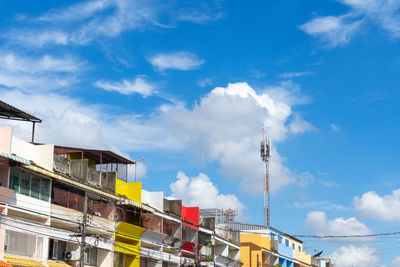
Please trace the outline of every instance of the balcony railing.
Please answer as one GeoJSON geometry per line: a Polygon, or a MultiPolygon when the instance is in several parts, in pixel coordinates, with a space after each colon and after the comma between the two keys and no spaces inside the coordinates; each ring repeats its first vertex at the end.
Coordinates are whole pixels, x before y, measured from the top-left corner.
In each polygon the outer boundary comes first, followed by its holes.
{"type": "Polygon", "coordinates": [[[68,160],[68,159],[62,156],[58,155],[54,155],[54,170],[64,175],[72,177],[77,179],[83,183],[92,186],[98,187],[102,189],[110,192],[115,193],[115,188],[117,173],[114,171],[101,172],[90,166],[89,165],[89,160],[87,159],[68,160]]]}

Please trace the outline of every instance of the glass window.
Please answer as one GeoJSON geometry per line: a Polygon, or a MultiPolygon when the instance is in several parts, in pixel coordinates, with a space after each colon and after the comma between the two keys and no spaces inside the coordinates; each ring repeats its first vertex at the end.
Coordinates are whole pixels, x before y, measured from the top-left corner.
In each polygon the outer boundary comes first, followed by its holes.
{"type": "Polygon", "coordinates": [[[27,172],[23,171],[22,170],[21,175],[20,188],[19,193],[26,195],[30,195],[30,182],[31,174],[27,172]]]}
{"type": "Polygon", "coordinates": [[[41,181],[40,177],[36,176],[37,175],[32,175],[31,186],[31,196],[35,198],[39,199],[41,186],[40,179],[41,181]]]}
{"type": "Polygon", "coordinates": [[[285,239],[285,243],[288,248],[289,246],[289,240],[285,239]]]}
{"type": "Polygon", "coordinates": [[[6,230],[6,238],[8,242],[6,244],[4,248],[6,252],[8,252],[20,255],[32,257],[35,253],[36,241],[36,236],[32,235],[25,234],[23,233],[6,230]]]}
{"type": "Polygon", "coordinates": [[[10,189],[12,189],[18,192],[19,192],[20,188],[20,170],[16,168],[11,168],[10,177],[10,189]]]}
{"type": "Polygon", "coordinates": [[[40,181],[40,199],[46,201],[50,200],[49,199],[50,193],[50,180],[45,178],[41,178],[40,181]]]}
{"type": "Polygon", "coordinates": [[[86,264],[96,266],[97,264],[97,249],[95,248],[87,248],[85,252],[85,257],[84,259],[86,264]]]}
{"type": "Polygon", "coordinates": [[[301,252],[301,248],[302,247],[298,246],[298,251],[301,252]]]}

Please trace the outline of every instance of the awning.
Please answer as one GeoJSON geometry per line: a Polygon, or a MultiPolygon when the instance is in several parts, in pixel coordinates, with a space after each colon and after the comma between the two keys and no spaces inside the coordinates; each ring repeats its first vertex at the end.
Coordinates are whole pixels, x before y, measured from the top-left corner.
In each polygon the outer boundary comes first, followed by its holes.
{"type": "Polygon", "coordinates": [[[50,267],[70,267],[72,266],[64,262],[60,261],[48,261],[47,264],[50,267]]]}
{"type": "Polygon", "coordinates": [[[141,204],[137,202],[130,199],[124,198],[119,198],[119,204],[123,205],[127,205],[132,207],[142,209],[148,211],[152,213],[155,211],[154,209],[145,204],[141,204]]]}
{"type": "Polygon", "coordinates": [[[31,259],[27,259],[23,258],[15,257],[4,256],[4,258],[7,262],[7,263],[12,265],[10,266],[19,267],[45,267],[47,266],[38,261],[31,259]]]}
{"type": "Polygon", "coordinates": [[[130,255],[135,256],[140,256],[140,244],[138,245],[134,245],[121,242],[117,241],[115,241],[114,244],[114,251],[130,255]]]}
{"type": "Polygon", "coordinates": [[[0,260],[0,267],[12,267],[12,265],[9,265],[11,264],[5,262],[5,261],[0,260]]]}
{"type": "Polygon", "coordinates": [[[31,165],[31,161],[29,160],[24,159],[20,157],[14,155],[1,151],[0,152],[0,156],[6,158],[22,163],[26,165],[31,165]]]}

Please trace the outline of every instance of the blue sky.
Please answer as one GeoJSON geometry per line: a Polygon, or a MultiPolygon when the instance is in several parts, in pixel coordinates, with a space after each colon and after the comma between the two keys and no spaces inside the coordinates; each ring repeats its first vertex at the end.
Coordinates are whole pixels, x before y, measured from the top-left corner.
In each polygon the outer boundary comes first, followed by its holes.
{"type": "MultiPolygon", "coordinates": [[[[137,160],[145,158],[137,173],[146,190],[165,191],[167,196],[183,198],[186,204],[205,207],[236,208],[240,210],[240,220],[251,223],[263,224],[262,193],[262,164],[258,154],[263,127],[272,140],[271,177],[272,188],[271,225],[291,234],[344,235],[395,232],[400,223],[400,204],[398,155],[399,73],[400,1],[379,0],[267,1],[154,1],[95,0],[70,2],[56,1],[0,1],[0,93],[6,101],[43,118],[44,122],[37,130],[37,139],[42,142],[111,149],[137,160]]],[[[349,240],[324,240],[304,239],[309,252],[324,250],[324,255],[332,255],[339,266],[359,266],[372,265],[399,266],[398,236],[384,238],[349,240]],[[366,261],[347,262],[343,255],[357,255],[366,261]]],[[[15,134],[26,139],[29,135],[29,125],[15,123],[15,134]]]]}

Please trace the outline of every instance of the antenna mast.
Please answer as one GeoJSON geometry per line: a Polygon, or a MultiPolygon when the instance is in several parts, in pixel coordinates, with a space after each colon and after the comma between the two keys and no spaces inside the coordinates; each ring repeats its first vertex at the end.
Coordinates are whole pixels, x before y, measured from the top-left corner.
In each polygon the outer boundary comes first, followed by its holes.
{"type": "Polygon", "coordinates": [[[269,169],[270,147],[270,142],[267,137],[264,137],[264,128],[263,131],[263,138],[261,142],[261,158],[262,160],[265,164],[265,170],[263,182],[264,184],[263,188],[264,194],[264,225],[267,227],[271,226],[270,225],[270,202],[269,181],[269,169]]]}

